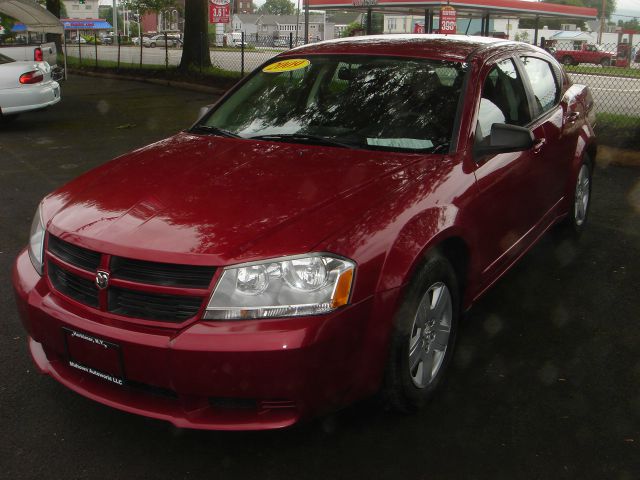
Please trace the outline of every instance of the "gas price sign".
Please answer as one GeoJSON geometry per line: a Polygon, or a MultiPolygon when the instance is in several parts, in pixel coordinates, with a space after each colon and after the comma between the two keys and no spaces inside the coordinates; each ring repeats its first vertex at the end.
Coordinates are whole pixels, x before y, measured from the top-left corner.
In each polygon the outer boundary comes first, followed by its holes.
{"type": "Polygon", "coordinates": [[[230,0],[210,0],[209,7],[209,23],[215,24],[216,23],[230,23],[230,0]]]}
{"type": "Polygon", "coordinates": [[[456,15],[456,10],[452,7],[446,6],[440,9],[440,26],[439,33],[444,34],[455,34],[457,30],[456,15]]]}

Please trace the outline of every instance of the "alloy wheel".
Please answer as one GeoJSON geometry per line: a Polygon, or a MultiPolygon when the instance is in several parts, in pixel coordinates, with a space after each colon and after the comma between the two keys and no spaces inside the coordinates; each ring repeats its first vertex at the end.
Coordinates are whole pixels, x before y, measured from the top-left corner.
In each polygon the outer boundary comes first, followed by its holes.
{"type": "Polygon", "coordinates": [[[588,205],[590,198],[590,186],[589,169],[587,165],[583,164],[581,167],[579,172],[575,190],[574,209],[574,217],[577,226],[580,226],[585,222],[586,218],[588,205]]]}
{"type": "Polygon", "coordinates": [[[437,282],[429,287],[421,300],[413,320],[409,342],[409,372],[414,385],[419,388],[425,388],[433,382],[442,366],[449,341],[451,330],[453,311],[451,294],[447,286],[441,282],[437,282]]]}

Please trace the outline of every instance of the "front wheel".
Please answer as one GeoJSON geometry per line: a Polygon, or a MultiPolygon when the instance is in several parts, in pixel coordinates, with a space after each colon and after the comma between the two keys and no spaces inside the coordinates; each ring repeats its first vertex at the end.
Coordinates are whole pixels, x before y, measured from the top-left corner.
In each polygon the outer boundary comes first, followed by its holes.
{"type": "Polygon", "coordinates": [[[385,375],[384,394],[391,406],[397,410],[405,412],[415,411],[424,405],[433,395],[441,383],[453,354],[459,314],[459,298],[458,283],[452,266],[446,259],[437,253],[433,253],[427,259],[408,287],[404,300],[397,313],[392,335],[390,355],[385,375]]]}
{"type": "Polygon", "coordinates": [[[611,60],[608,58],[604,58],[600,61],[600,65],[603,67],[607,67],[611,65],[611,60]]]}
{"type": "Polygon", "coordinates": [[[574,61],[572,57],[567,55],[562,58],[562,63],[565,65],[569,66],[574,65],[574,61]]]}
{"type": "Polygon", "coordinates": [[[151,48],[155,48],[156,47],[156,43],[151,43],[150,46],[151,48]]]}

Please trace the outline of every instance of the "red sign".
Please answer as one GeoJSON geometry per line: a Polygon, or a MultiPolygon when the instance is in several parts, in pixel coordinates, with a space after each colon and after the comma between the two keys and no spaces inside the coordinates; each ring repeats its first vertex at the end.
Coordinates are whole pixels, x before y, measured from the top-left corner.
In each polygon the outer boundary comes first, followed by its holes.
{"type": "Polygon", "coordinates": [[[424,25],[417,23],[415,23],[413,33],[416,34],[423,34],[425,33],[425,29],[424,25]]]}
{"type": "Polygon", "coordinates": [[[455,34],[457,30],[456,15],[456,10],[452,7],[446,6],[440,9],[440,29],[439,33],[444,34],[455,34]]]}
{"type": "Polygon", "coordinates": [[[210,0],[209,7],[209,23],[215,24],[216,23],[230,23],[230,0],[210,0]]]}

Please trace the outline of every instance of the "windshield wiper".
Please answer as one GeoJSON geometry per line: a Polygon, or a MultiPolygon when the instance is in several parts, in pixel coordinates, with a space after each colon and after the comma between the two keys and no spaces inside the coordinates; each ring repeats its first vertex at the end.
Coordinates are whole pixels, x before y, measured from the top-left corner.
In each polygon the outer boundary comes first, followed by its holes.
{"type": "Polygon", "coordinates": [[[196,133],[203,133],[216,135],[225,137],[234,138],[243,138],[241,136],[226,130],[217,127],[201,124],[200,124],[193,127],[190,131],[196,133]]]}
{"type": "Polygon", "coordinates": [[[340,142],[329,138],[308,134],[296,133],[294,134],[268,134],[249,137],[251,139],[257,140],[280,141],[298,143],[304,143],[325,145],[353,149],[358,147],[356,145],[340,142]]]}

